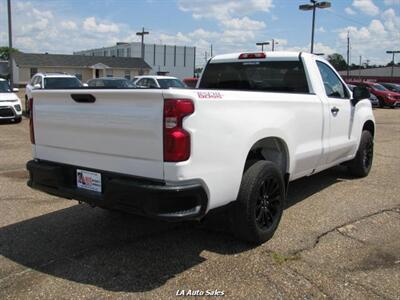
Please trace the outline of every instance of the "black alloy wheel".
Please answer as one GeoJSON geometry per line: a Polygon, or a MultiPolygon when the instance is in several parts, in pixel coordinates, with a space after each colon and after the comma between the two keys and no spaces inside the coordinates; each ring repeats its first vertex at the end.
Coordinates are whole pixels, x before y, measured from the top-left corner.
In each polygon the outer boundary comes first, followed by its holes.
{"type": "Polygon", "coordinates": [[[255,210],[256,223],[261,230],[268,230],[273,227],[280,217],[279,213],[279,209],[281,201],[280,188],[278,180],[274,177],[270,177],[265,180],[261,184],[259,188],[259,196],[256,203],[255,210]]]}

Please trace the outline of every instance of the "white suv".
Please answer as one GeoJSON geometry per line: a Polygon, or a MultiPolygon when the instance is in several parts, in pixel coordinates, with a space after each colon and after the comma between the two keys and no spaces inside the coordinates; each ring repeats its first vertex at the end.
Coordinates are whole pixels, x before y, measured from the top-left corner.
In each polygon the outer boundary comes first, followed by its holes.
{"type": "Polygon", "coordinates": [[[175,77],[165,76],[145,75],[147,76],[139,76],[135,78],[134,82],[137,87],[142,88],[159,88],[163,89],[174,88],[187,88],[187,86],[179,79],[175,77]]]}
{"type": "Polygon", "coordinates": [[[25,106],[26,114],[29,115],[29,102],[32,97],[32,89],[68,89],[79,88],[83,86],[80,80],[75,76],[63,73],[36,73],[32,78],[26,87],[25,94],[25,106]]]}
{"type": "Polygon", "coordinates": [[[21,101],[15,93],[19,91],[17,88],[11,89],[9,84],[7,80],[0,78],[0,120],[8,120],[13,121],[16,123],[20,123],[22,116],[22,112],[21,101]]]}

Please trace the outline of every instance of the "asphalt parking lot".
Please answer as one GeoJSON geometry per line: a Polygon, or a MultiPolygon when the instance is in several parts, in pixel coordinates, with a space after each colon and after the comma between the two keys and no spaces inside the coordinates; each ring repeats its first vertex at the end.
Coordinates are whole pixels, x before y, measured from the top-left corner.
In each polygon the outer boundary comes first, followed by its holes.
{"type": "MultiPolygon", "coordinates": [[[[220,291],[226,298],[267,299],[400,299],[400,109],[376,109],[377,128],[374,163],[370,176],[363,179],[354,179],[348,176],[344,167],[338,167],[292,183],[289,191],[288,204],[279,228],[273,239],[261,246],[255,248],[237,241],[225,232],[205,229],[191,223],[171,224],[110,212],[54,197],[26,187],[27,173],[24,166],[31,156],[27,119],[18,124],[0,124],[0,299],[68,299],[141,298],[162,299],[175,298],[178,290],[220,291]]],[[[216,227],[223,226],[216,221],[216,227]]]]}

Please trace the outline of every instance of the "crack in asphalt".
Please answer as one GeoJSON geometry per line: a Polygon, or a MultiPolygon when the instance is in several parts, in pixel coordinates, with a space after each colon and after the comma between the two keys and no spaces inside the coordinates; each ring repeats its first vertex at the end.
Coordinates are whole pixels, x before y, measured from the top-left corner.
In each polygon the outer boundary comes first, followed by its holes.
{"type": "Polygon", "coordinates": [[[287,267],[297,275],[301,277],[306,280],[309,284],[317,289],[325,298],[329,299],[333,299],[333,297],[321,289],[319,285],[317,284],[312,280],[303,274],[304,273],[299,272],[293,268],[292,268],[289,266],[287,267]]]}
{"type": "Polygon", "coordinates": [[[302,248],[290,253],[292,255],[299,255],[303,252],[308,251],[313,249],[319,244],[320,240],[329,234],[336,231],[341,232],[337,230],[342,227],[347,226],[362,220],[367,219],[376,215],[383,214],[381,213],[392,211],[398,212],[400,208],[400,206],[396,206],[394,207],[380,210],[370,214],[362,216],[354,220],[351,220],[345,223],[338,225],[333,228],[318,235],[314,241],[312,245],[302,248]]]}
{"type": "Polygon", "coordinates": [[[340,230],[338,229],[340,228],[336,229],[336,232],[343,236],[343,237],[351,239],[362,244],[363,245],[367,245],[368,243],[353,236],[347,234],[346,232],[340,230]]]}

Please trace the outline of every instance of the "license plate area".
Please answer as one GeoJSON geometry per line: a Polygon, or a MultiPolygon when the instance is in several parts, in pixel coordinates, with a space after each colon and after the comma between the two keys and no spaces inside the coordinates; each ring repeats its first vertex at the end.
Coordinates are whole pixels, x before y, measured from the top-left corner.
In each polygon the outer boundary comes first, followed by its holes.
{"type": "Polygon", "coordinates": [[[76,184],[78,188],[96,192],[101,193],[102,191],[102,180],[101,173],[94,172],[80,169],[76,169],[76,184]]]}

